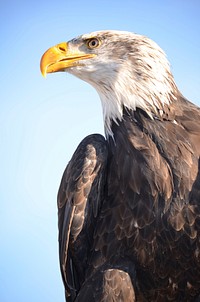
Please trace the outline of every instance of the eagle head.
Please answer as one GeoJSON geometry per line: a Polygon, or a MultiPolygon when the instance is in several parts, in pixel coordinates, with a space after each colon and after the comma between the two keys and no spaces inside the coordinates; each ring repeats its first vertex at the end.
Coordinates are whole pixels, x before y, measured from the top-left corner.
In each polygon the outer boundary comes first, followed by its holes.
{"type": "Polygon", "coordinates": [[[112,134],[111,126],[113,121],[117,123],[123,118],[123,109],[134,110],[140,108],[146,112],[150,118],[157,117],[162,114],[165,109],[176,97],[177,89],[167,60],[165,54],[159,46],[147,37],[133,33],[121,31],[113,31],[109,30],[94,32],[82,35],[67,42],[61,43],[48,49],[42,57],[40,66],[42,74],[51,73],[61,71],[66,71],[91,84],[98,91],[102,103],[106,135],[112,134]]]}

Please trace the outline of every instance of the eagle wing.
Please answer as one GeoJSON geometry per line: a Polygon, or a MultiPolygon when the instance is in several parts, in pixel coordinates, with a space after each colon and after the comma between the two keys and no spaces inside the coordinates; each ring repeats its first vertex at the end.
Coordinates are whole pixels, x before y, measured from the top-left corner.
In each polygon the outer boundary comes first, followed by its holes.
{"type": "Polygon", "coordinates": [[[103,194],[105,182],[105,172],[107,160],[107,144],[103,136],[98,134],[94,134],[87,137],[80,143],[65,170],[63,175],[58,193],[58,217],[59,239],[59,251],[60,265],[62,276],[66,291],[66,297],[72,302],[84,279],[85,271],[88,265],[87,260],[88,253],[90,249],[94,231],[95,221],[98,216],[99,210],[103,201],[103,194]]]}

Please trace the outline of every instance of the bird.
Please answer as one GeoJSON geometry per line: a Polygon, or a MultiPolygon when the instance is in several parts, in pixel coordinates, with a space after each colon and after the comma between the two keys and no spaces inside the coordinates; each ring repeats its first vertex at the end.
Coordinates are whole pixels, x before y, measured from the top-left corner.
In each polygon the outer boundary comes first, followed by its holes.
{"type": "Polygon", "coordinates": [[[200,108],[185,98],[178,89],[171,71],[170,64],[165,53],[156,42],[145,36],[131,32],[115,30],[102,30],[78,36],[66,42],[60,43],[48,49],[41,58],[40,68],[43,75],[58,72],[67,72],[85,81],[95,88],[99,95],[102,106],[105,134],[90,134],[81,141],[67,165],[62,177],[57,199],[58,209],[59,250],[60,268],[65,290],[65,297],[67,302],[93,301],[97,302],[184,301],[200,301],[200,126],[200,108]]]}

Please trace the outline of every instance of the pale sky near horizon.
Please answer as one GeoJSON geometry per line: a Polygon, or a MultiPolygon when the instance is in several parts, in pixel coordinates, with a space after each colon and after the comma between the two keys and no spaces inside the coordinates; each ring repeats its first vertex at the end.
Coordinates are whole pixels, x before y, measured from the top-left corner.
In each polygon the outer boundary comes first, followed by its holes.
{"type": "Polygon", "coordinates": [[[0,3],[1,69],[0,67],[0,157],[1,161],[0,188],[0,302],[64,302],[64,292],[58,264],[57,219],[56,195],[62,174],[77,145],[86,135],[97,132],[104,133],[100,100],[96,91],[86,83],[72,76],[61,73],[49,75],[45,79],[40,75],[39,65],[41,56],[50,46],[70,39],[80,34],[103,29],[114,29],[131,31],[148,36],[159,44],[165,51],[171,64],[176,83],[183,95],[200,106],[200,62],[199,58],[200,42],[200,2],[196,0],[155,0],[93,1],[89,0],[81,1],[50,1],[7,1],[0,3]]]}

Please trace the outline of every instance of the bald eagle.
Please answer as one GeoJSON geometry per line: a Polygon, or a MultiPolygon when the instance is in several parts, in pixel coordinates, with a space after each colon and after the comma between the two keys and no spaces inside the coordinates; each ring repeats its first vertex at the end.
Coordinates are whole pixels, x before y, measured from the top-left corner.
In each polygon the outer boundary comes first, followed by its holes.
{"type": "Polygon", "coordinates": [[[73,155],[64,172],[58,194],[59,251],[60,265],[67,301],[105,302],[162,301],[200,301],[200,126],[200,109],[182,96],[176,85],[165,54],[157,44],[145,36],[127,32],[109,30],[95,32],[77,37],[66,43],[59,44],[47,50],[41,58],[41,70],[42,74],[64,71],[68,72],[91,84],[97,91],[101,99],[105,129],[105,138],[99,134],[90,135],[83,139],[73,155]]]}

